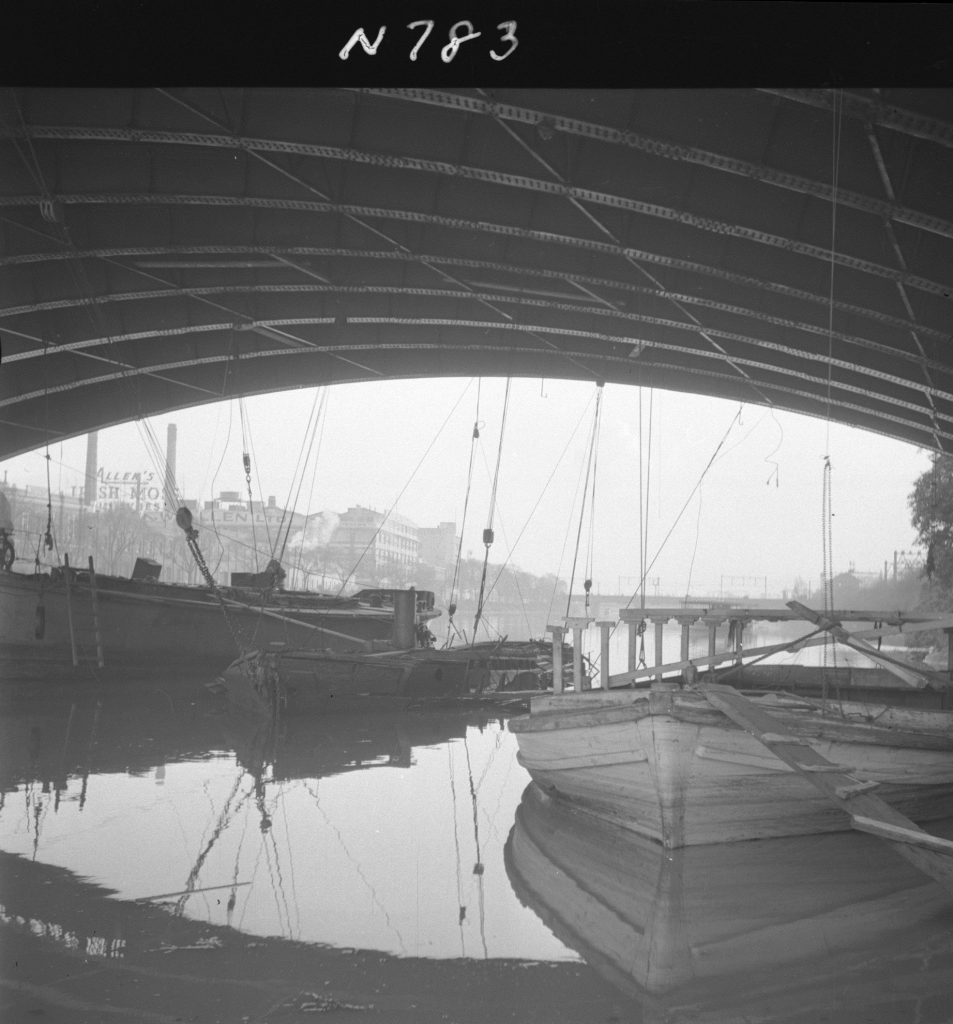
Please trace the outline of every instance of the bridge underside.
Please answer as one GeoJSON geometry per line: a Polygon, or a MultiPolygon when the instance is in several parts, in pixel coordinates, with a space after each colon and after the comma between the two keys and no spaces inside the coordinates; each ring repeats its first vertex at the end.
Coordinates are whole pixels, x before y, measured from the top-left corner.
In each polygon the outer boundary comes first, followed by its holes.
{"type": "Polygon", "coordinates": [[[953,92],[933,90],[433,90],[255,89],[6,90],[0,100],[0,335],[0,459],[103,426],[237,395],[360,380],[469,375],[560,377],[694,392],[821,416],[940,450],[953,450],[953,92]]]}

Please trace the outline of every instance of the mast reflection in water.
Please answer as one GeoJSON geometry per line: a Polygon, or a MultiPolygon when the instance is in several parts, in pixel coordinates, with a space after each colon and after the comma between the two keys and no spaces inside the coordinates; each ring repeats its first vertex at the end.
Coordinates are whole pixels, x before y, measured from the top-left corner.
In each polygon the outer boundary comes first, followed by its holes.
{"type": "MultiPolygon", "coordinates": [[[[953,900],[872,836],[850,833],[670,850],[600,823],[540,792],[517,762],[515,739],[499,719],[459,712],[336,714],[263,726],[198,703],[193,688],[67,692],[59,701],[37,691],[6,702],[0,717],[0,932],[6,941],[45,943],[33,993],[41,1008],[46,976],[70,979],[50,999],[74,999],[77,977],[85,977],[91,1022],[102,1007],[134,1004],[128,971],[145,971],[168,1006],[193,1017],[202,1000],[232,1000],[237,1017],[281,1005],[294,1023],[319,1009],[401,1006],[408,1021],[491,1021],[516,1011],[527,1021],[727,1022],[768,1021],[807,1024],[821,1020],[935,1024],[953,1020],[953,900]]],[[[953,822],[935,830],[953,836],[953,822]]]]}
{"type": "Polygon", "coordinates": [[[437,712],[339,715],[267,725],[231,716],[193,717],[185,728],[158,712],[109,714],[109,708],[65,706],[42,725],[31,719],[32,736],[18,766],[9,763],[22,730],[13,729],[6,744],[4,779],[21,774],[17,793],[6,792],[0,826],[2,849],[65,868],[133,900],[163,897],[175,913],[256,934],[412,956],[487,958],[576,959],[513,895],[503,867],[502,848],[527,777],[515,761],[515,744],[500,720],[437,712]]]}

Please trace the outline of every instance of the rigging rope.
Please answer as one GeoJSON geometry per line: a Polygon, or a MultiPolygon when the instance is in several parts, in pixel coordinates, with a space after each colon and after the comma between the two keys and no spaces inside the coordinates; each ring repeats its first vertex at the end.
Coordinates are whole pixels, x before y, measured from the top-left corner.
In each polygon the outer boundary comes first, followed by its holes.
{"type": "MultiPolygon", "coordinates": [[[[520,541],[527,529],[554,477],[581,425],[584,417],[592,401],[590,398],[576,422],[545,483],[513,544],[509,546],[507,555],[496,576],[487,591],[487,599],[491,595],[513,556],[520,541]]],[[[552,609],[552,603],[556,594],[554,589],[547,614],[547,622],[552,609]]],[[[553,578],[558,582],[559,572],[561,568],[562,556],[553,578]]]]}
{"type": "Polygon", "coordinates": [[[450,589],[448,609],[448,630],[445,648],[452,646],[452,639],[451,630],[457,632],[454,622],[454,615],[456,611],[455,593],[460,571],[462,555],[462,549],[472,482],[472,475],[475,451],[477,443],[480,437],[480,421],[479,416],[482,381],[479,377],[477,384],[477,394],[475,415],[472,433],[467,474],[467,481],[455,565],[450,589]]]}
{"type": "MultiPolygon", "coordinates": [[[[650,563],[646,566],[645,573],[651,570],[692,500],[696,492],[701,486],[707,474],[719,455],[736,422],[740,420],[743,409],[743,404],[739,408],[701,473],[655,553],[650,563]]],[[[629,599],[625,607],[628,608],[637,595],[633,594],[629,599]]]]}
{"type": "Polygon", "coordinates": [[[489,553],[494,540],[493,522],[496,505],[498,483],[501,464],[510,392],[511,378],[507,377],[505,390],[497,457],[491,492],[487,525],[483,532],[483,542],[485,549],[479,592],[473,627],[473,639],[476,640],[478,627],[483,612],[489,553]]]}
{"type": "Polygon", "coordinates": [[[700,486],[698,493],[698,507],[696,519],[696,524],[695,539],[688,574],[684,604],[688,604],[691,591],[691,582],[693,573],[693,569],[696,556],[700,533],[700,526],[702,507],[703,492],[700,486]]]}
{"type": "Polygon", "coordinates": [[[642,387],[639,391],[639,482],[640,491],[639,506],[640,553],[640,606],[644,611],[646,599],[645,595],[646,579],[650,566],[647,565],[648,553],[648,522],[651,467],[652,435],[654,395],[654,389],[649,388],[648,431],[647,442],[644,447],[645,455],[643,460],[643,430],[642,387]],[[643,483],[643,462],[645,467],[644,484],[643,483]]]}
{"type": "Polygon", "coordinates": [[[176,522],[186,535],[187,545],[206,583],[219,602],[226,624],[239,652],[243,655],[247,653],[249,646],[239,625],[233,621],[224,597],[207,565],[197,542],[198,530],[193,527],[191,511],[186,506],[181,506],[177,511],[175,516],[176,522]]]}
{"type": "Polygon", "coordinates": [[[327,390],[323,387],[316,390],[305,432],[308,437],[306,453],[303,442],[299,451],[298,460],[292,479],[286,504],[291,510],[290,516],[288,507],[283,510],[277,533],[275,544],[272,549],[272,557],[280,563],[285,551],[293,520],[293,510],[297,505],[307,468],[318,432],[318,427],[323,421],[323,412],[326,404],[327,390]],[[295,484],[295,478],[297,478],[297,487],[293,501],[291,497],[291,489],[295,484]],[[284,528],[284,535],[280,548],[276,547],[284,528]],[[286,515],[289,519],[285,528],[286,515]]]}
{"type": "Polygon", "coordinates": [[[471,385],[473,381],[469,381],[462,391],[414,468],[406,482],[382,518],[381,522],[365,546],[357,560],[347,575],[342,581],[337,593],[341,594],[365,556],[374,545],[389,517],[408,488],[434,446],[471,385]]]}
{"type": "Polygon", "coordinates": [[[836,244],[836,230],[838,187],[843,105],[843,97],[840,90],[835,89],[833,93],[832,122],[832,185],[830,267],[828,317],[828,363],[827,386],[827,424],[826,449],[829,453],[831,406],[833,340],[834,287],[836,244]]]}
{"type": "MultiPolygon", "coordinates": [[[[586,463],[586,470],[580,509],[580,513],[576,543],[567,598],[566,617],[569,617],[577,562],[585,513],[586,499],[589,492],[590,475],[593,481],[592,494],[594,502],[596,456],[601,415],[601,403],[604,385],[600,382],[597,386],[597,395],[586,463]]],[[[585,598],[585,608],[587,616],[590,607],[591,575],[587,575],[584,582],[585,598]]],[[[591,547],[587,557],[587,566],[591,567],[591,547]]],[[[590,526],[594,509],[594,505],[590,515],[590,526]]],[[[592,536],[590,532],[590,546],[592,541],[592,536]]]]}
{"type": "MultiPolygon", "coordinates": [[[[827,395],[826,433],[822,491],[822,531],[824,598],[825,611],[830,618],[834,606],[833,589],[832,537],[830,437],[833,352],[834,278],[835,269],[837,204],[843,105],[842,91],[834,89],[833,93],[832,120],[832,182],[830,268],[828,314],[827,395]]],[[[823,661],[826,670],[830,662],[836,667],[836,651],[833,639],[828,632],[824,645],[823,661]]],[[[826,702],[828,692],[827,674],[825,670],[821,695],[826,702]]]]}
{"type": "MultiPolygon", "coordinates": [[[[294,563],[295,577],[296,583],[300,573],[307,577],[312,574],[309,570],[303,568],[304,549],[308,525],[311,515],[312,502],[315,490],[317,471],[323,439],[325,426],[327,421],[327,403],[330,399],[330,392],[325,405],[325,414],[322,418],[317,450],[312,465],[312,476],[308,499],[297,557],[294,563]]],[[[327,587],[322,579],[322,590],[327,587]]],[[[307,580],[303,589],[307,589],[307,580]]]]}
{"type": "MultiPolygon", "coordinates": [[[[829,456],[824,456],[824,462],[822,492],[822,511],[821,515],[823,570],[824,610],[828,618],[832,617],[834,605],[832,539],[831,465],[829,456]]],[[[836,651],[832,636],[827,632],[823,649],[825,670],[831,664],[836,668],[836,651]]],[[[827,697],[827,678],[825,673],[822,696],[827,697]]]]}
{"type": "MultiPolygon", "coordinates": [[[[742,403],[739,408],[686,499],[650,562],[644,569],[643,579],[655,564],[696,493],[701,486],[707,474],[717,459],[734,426],[740,419],[744,407],[742,403]]],[[[626,603],[625,610],[629,607],[638,595],[637,592],[632,594],[626,603]]],[[[644,619],[639,628],[640,635],[644,633],[644,619]]],[[[617,621],[610,632],[612,636],[619,624],[617,621]]],[[[644,587],[642,587],[642,606],[644,610],[644,587]]],[[[594,668],[599,661],[598,657],[591,662],[594,668]]],[[[644,640],[641,655],[644,661],[644,640]]]]}
{"type": "Polygon", "coordinates": [[[593,461],[588,543],[587,550],[585,588],[586,592],[586,614],[589,614],[589,598],[592,585],[593,570],[595,528],[596,490],[598,463],[599,437],[601,426],[601,416],[600,401],[604,384],[599,383],[598,387],[596,420],[593,437],[593,461]]]}
{"type": "Polygon", "coordinates": [[[242,439],[242,459],[247,489],[249,514],[251,518],[252,532],[252,544],[255,555],[255,571],[259,572],[258,550],[251,483],[251,459],[247,439],[247,417],[243,396],[239,396],[239,405],[242,439]]]}

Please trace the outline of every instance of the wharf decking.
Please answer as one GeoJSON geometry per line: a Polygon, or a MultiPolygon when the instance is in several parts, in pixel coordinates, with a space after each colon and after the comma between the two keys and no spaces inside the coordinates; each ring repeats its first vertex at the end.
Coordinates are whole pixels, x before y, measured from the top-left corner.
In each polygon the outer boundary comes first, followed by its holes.
{"type": "MultiPolygon", "coordinates": [[[[801,613],[789,607],[735,607],[726,604],[619,609],[618,620],[594,620],[585,616],[569,616],[560,624],[549,625],[546,630],[553,635],[554,667],[561,665],[563,638],[572,638],[574,688],[578,691],[589,686],[606,689],[644,684],[675,674],[692,673],[728,663],[744,671],[754,659],[831,642],[831,636],[805,619],[801,613]],[[745,634],[752,623],[801,623],[805,634],[779,643],[745,649],[745,634]],[[599,679],[587,680],[582,669],[583,632],[593,625],[600,628],[599,679]],[[611,634],[621,625],[627,630],[627,671],[614,674],[609,673],[609,646],[611,634]],[[677,622],[681,640],[679,661],[665,663],[663,656],[663,635],[667,623],[677,622]],[[702,626],[708,630],[707,655],[690,657],[690,630],[702,626]],[[654,633],[654,664],[640,667],[641,638],[651,625],[654,633]],[[718,651],[718,629],[728,625],[726,648],[718,651]]],[[[873,628],[850,632],[850,637],[865,641],[929,630],[945,632],[953,650],[953,618],[899,610],[841,609],[825,613],[828,619],[841,623],[871,623],[873,628]]],[[[843,670],[796,666],[800,683],[808,683],[821,672],[840,672],[843,683],[861,673],[866,685],[881,687],[898,684],[896,678],[881,667],[843,670]]],[[[953,681],[951,671],[924,672],[939,686],[953,681]]],[[[777,666],[759,666],[770,676],[777,666]]]]}

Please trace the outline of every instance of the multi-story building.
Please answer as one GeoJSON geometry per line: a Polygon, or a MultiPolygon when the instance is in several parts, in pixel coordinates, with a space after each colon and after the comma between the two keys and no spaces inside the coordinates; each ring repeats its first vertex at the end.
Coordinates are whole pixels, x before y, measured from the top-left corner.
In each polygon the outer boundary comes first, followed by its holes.
{"type": "Polygon", "coordinates": [[[389,515],[361,506],[353,506],[340,516],[337,526],[328,543],[328,552],[340,565],[352,567],[360,563],[362,575],[399,567],[414,569],[419,559],[418,529],[411,521],[395,513],[389,515]]]}

